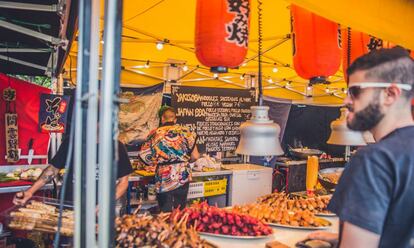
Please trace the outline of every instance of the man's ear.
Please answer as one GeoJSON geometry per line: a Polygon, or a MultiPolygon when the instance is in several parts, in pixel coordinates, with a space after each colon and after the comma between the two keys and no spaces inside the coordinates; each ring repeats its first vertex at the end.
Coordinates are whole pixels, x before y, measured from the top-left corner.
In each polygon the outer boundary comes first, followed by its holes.
{"type": "Polygon", "coordinates": [[[388,87],[385,91],[385,95],[384,104],[387,105],[391,105],[399,99],[400,96],[401,98],[402,91],[401,89],[395,86],[390,86],[392,87],[388,87]]]}

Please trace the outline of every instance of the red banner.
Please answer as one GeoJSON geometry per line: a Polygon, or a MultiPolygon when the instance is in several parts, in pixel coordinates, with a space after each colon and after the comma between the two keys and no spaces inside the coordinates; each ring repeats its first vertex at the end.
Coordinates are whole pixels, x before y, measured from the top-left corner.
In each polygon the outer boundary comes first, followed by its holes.
{"type": "MultiPolygon", "coordinates": [[[[42,93],[50,94],[51,90],[16,78],[10,77],[0,73],[0,93],[6,88],[10,86],[10,87],[16,90],[16,112],[18,116],[18,131],[19,129],[18,143],[21,150],[21,156],[28,155],[29,145],[29,141],[33,138],[33,144],[32,148],[34,151],[34,155],[47,155],[49,142],[49,134],[40,133],[38,128],[39,122],[40,97],[42,93]]],[[[6,104],[4,100],[0,98],[0,165],[4,165],[9,164],[5,158],[6,152],[6,148],[5,144],[6,140],[5,133],[5,120],[6,104]]],[[[18,162],[12,164],[28,164],[27,159],[21,158],[18,162]]],[[[33,164],[46,163],[46,160],[41,160],[33,159],[33,164]]]]}

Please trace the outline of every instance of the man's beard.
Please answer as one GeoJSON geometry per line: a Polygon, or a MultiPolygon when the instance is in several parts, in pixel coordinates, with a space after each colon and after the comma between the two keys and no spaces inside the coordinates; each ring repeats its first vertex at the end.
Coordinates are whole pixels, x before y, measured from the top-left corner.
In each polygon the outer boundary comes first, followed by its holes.
{"type": "MultiPolygon", "coordinates": [[[[351,122],[347,122],[347,126],[351,129],[357,131],[365,131],[370,130],[373,128],[383,119],[384,115],[381,111],[380,105],[378,100],[375,100],[372,102],[366,107],[362,110],[358,112],[354,112],[354,117],[351,122]]],[[[353,107],[348,105],[347,107],[351,113],[352,111],[353,113],[353,107]]]]}

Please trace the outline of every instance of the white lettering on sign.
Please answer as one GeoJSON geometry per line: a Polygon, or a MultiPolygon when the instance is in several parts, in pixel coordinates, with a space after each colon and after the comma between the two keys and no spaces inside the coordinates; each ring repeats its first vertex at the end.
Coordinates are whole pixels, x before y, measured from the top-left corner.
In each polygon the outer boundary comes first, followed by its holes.
{"type": "Polygon", "coordinates": [[[201,152],[232,151],[236,149],[239,139],[240,134],[239,129],[240,124],[245,121],[250,117],[250,108],[255,102],[255,95],[249,90],[223,89],[200,87],[173,86],[172,91],[171,105],[177,110],[177,122],[184,125],[189,126],[196,131],[198,137],[197,141],[198,147],[201,152]]]}

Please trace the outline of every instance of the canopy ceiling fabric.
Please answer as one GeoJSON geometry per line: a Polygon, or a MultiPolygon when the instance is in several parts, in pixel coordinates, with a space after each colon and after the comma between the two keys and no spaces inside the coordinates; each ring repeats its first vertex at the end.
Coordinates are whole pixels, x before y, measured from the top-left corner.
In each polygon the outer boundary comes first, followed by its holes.
{"type": "Polygon", "coordinates": [[[410,0],[366,0],[362,1],[358,0],[321,0],[317,1],[307,0],[289,0],[289,1],[317,14],[339,23],[342,25],[351,27],[354,29],[402,46],[408,49],[414,50],[414,27],[414,1],[410,0]]]}
{"type": "Polygon", "coordinates": [[[43,75],[50,75],[52,61],[51,56],[53,52],[53,46],[60,44],[64,46],[56,46],[58,50],[57,55],[53,60],[55,73],[61,72],[65,59],[67,53],[65,49],[70,50],[70,45],[65,43],[73,40],[73,33],[76,28],[77,10],[77,0],[18,0],[6,2],[0,1],[0,72],[12,74],[33,75],[45,76],[43,75]],[[65,44],[68,46],[64,49],[65,44]]]}
{"type": "MultiPolygon", "coordinates": [[[[184,64],[188,67],[188,71],[178,70],[181,85],[240,88],[247,87],[245,74],[257,74],[257,38],[258,8],[256,0],[251,0],[251,9],[249,43],[249,50],[245,60],[246,64],[238,69],[231,69],[228,73],[219,75],[217,79],[210,71],[199,64],[194,53],[194,44],[196,0],[150,0],[144,1],[124,0],[122,51],[122,65],[121,84],[125,86],[142,86],[153,85],[165,81],[167,73],[165,68],[169,63],[184,64]],[[167,41],[162,50],[156,48],[156,41],[167,41]],[[144,65],[149,63],[149,69],[144,65]]],[[[327,80],[331,81],[331,85],[316,85],[312,90],[313,97],[306,97],[307,80],[298,77],[292,66],[292,47],[289,2],[284,0],[262,0],[263,18],[263,76],[264,94],[269,97],[289,99],[296,103],[311,104],[335,105],[342,104],[345,94],[343,89],[346,88],[341,70],[327,80]],[[276,65],[278,72],[273,72],[276,65]]],[[[66,62],[66,73],[65,77],[75,81],[76,77],[76,63],[77,47],[75,41],[70,53],[70,58],[66,62]]],[[[359,13],[358,4],[354,0],[352,6],[346,8],[347,19],[357,19],[353,13],[359,13]]],[[[332,13],[339,12],[336,8],[342,4],[343,0],[336,5],[337,0],[329,4],[333,8],[332,13]]],[[[319,1],[312,1],[313,6],[322,7],[319,1]]],[[[381,26],[376,23],[366,23],[367,26],[381,26]]],[[[393,31],[401,36],[397,25],[393,31]]],[[[324,12],[320,12],[322,16],[329,17],[324,12]]],[[[101,10],[105,2],[101,1],[101,10]]],[[[101,21],[103,18],[103,11],[101,11],[101,21]]],[[[96,35],[103,36],[102,32],[96,35]]]]}

